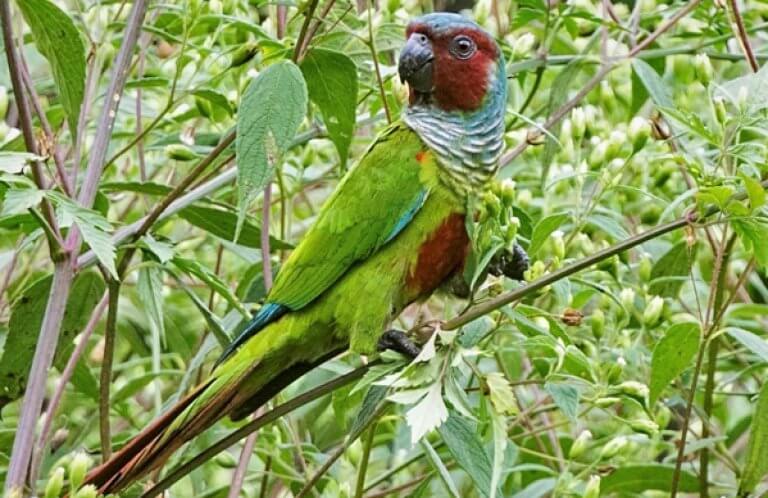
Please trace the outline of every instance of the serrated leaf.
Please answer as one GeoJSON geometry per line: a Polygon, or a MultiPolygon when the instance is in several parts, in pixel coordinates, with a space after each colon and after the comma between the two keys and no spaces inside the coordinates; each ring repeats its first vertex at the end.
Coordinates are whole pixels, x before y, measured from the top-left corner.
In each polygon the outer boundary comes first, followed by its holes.
{"type": "Polygon", "coordinates": [[[23,152],[0,152],[0,172],[12,174],[19,174],[27,164],[33,161],[42,160],[43,158],[34,154],[23,152]]]}
{"type": "MultiPolygon", "coordinates": [[[[52,283],[52,276],[48,275],[34,282],[21,292],[20,296],[13,304],[3,354],[0,360],[0,407],[18,398],[23,394],[34,354],[52,283]]],[[[59,338],[53,364],[60,370],[64,368],[74,347],[73,341],[86,325],[94,308],[103,294],[105,286],[103,281],[97,272],[90,271],[79,274],[74,280],[61,325],[59,338]]],[[[82,384],[73,379],[73,384],[86,394],[90,394],[86,379],[82,384]]]]}
{"type": "Polygon", "coordinates": [[[491,401],[498,412],[506,414],[513,414],[517,412],[517,407],[516,398],[509,382],[501,372],[492,372],[484,377],[490,393],[491,401]]]}
{"type": "Polygon", "coordinates": [[[349,57],[342,53],[320,48],[314,48],[305,55],[300,67],[306,81],[310,100],[318,106],[322,115],[328,134],[338,151],[342,164],[346,163],[349,148],[353,135],[355,123],[355,114],[358,90],[357,71],[355,64],[349,57]]]}
{"type": "Polygon", "coordinates": [[[169,261],[173,258],[175,253],[173,245],[167,242],[156,240],[150,233],[141,238],[140,243],[152,252],[158,259],[163,264],[169,261]]]}
{"type": "Polygon", "coordinates": [[[54,81],[58,90],[62,104],[67,114],[70,131],[76,130],[84,93],[86,65],[85,56],[85,49],[77,29],[68,15],[48,0],[18,0],[17,4],[34,37],[37,49],[49,62],[54,81]]]}
{"type": "Polygon", "coordinates": [[[739,237],[746,250],[753,252],[755,258],[759,266],[762,268],[768,267],[768,246],[765,242],[768,238],[768,224],[754,218],[745,218],[743,219],[734,219],[731,223],[731,225],[739,236],[739,237]]]}
{"type": "Polygon", "coordinates": [[[258,75],[249,85],[245,92],[238,110],[236,148],[238,175],[238,228],[234,236],[238,236],[248,205],[269,182],[280,156],[290,144],[306,112],[307,102],[307,88],[300,70],[296,65],[289,61],[283,61],[270,66],[258,75]]]}
{"type": "MultiPolygon", "coordinates": [[[[442,438],[456,462],[473,480],[479,493],[486,498],[490,497],[490,489],[493,473],[491,460],[483,444],[479,438],[479,434],[476,427],[466,419],[452,411],[446,422],[440,427],[439,431],[442,438]]],[[[501,491],[497,489],[497,496],[502,496],[501,491]]]]}
{"type": "Polygon", "coordinates": [[[684,282],[683,278],[676,278],[688,276],[692,266],[697,246],[689,247],[687,241],[683,240],[673,246],[656,261],[653,266],[651,272],[651,282],[649,288],[649,294],[665,297],[676,297],[680,290],[684,282]]]}
{"type": "Polygon", "coordinates": [[[764,383],[759,394],[753,415],[744,468],[739,485],[739,496],[744,496],[753,491],[756,487],[768,473],[768,383],[764,383]]]}
{"type": "Polygon", "coordinates": [[[24,213],[30,209],[35,207],[40,204],[44,197],[44,193],[42,191],[30,188],[26,189],[10,189],[5,192],[5,198],[3,201],[3,209],[0,215],[5,216],[24,213]]]}
{"type": "Polygon", "coordinates": [[[109,271],[113,278],[118,278],[115,262],[116,256],[116,249],[109,232],[112,228],[110,223],[97,211],[85,208],[77,204],[70,199],[56,192],[47,192],[46,194],[58,207],[62,225],[67,226],[76,223],[82,235],[83,239],[93,251],[101,264],[109,271]]]}
{"type": "Polygon", "coordinates": [[[534,226],[530,244],[527,251],[529,256],[533,258],[549,237],[549,236],[571,217],[565,213],[560,213],[558,214],[550,215],[538,221],[535,226],[534,226]]]}
{"type": "MultiPolygon", "coordinates": [[[[665,491],[670,491],[675,466],[659,464],[649,464],[645,465],[630,465],[617,468],[612,472],[602,478],[600,488],[601,494],[620,493],[641,493],[652,490],[665,491]]],[[[678,486],[678,491],[686,493],[695,493],[699,491],[699,483],[697,475],[682,469],[678,486]]]]}
{"type": "Polygon", "coordinates": [[[762,338],[746,330],[735,327],[728,327],[723,330],[744,346],[747,350],[756,355],[765,362],[768,362],[768,343],[762,338]]]}
{"type": "Polygon", "coordinates": [[[388,391],[388,387],[376,385],[371,385],[366,394],[361,405],[357,416],[352,424],[349,432],[351,435],[360,433],[372,422],[375,415],[384,401],[388,391]]]}
{"type": "Polygon", "coordinates": [[[701,333],[699,324],[691,322],[686,322],[671,325],[654,349],[651,364],[651,372],[649,388],[649,403],[652,407],[659,398],[664,389],[677,377],[689,367],[699,348],[701,333]]]}
{"type": "Polygon", "coordinates": [[[411,443],[415,444],[422,439],[422,437],[443,424],[448,417],[448,412],[442,397],[442,387],[440,383],[436,381],[430,388],[425,396],[416,404],[406,412],[405,417],[407,423],[411,431],[411,443]]]}
{"type": "Polygon", "coordinates": [[[752,211],[758,210],[766,204],[766,192],[762,185],[759,181],[747,176],[742,176],[742,179],[745,185],[749,200],[752,211]]]}
{"type": "Polygon", "coordinates": [[[569,384],[563,383],[557,383],[547,382],[543,388],[549,393],[555,403],[562,412],[572,420],[576,420],[578,415],[579,401],[579,390],[575,387],[569,384]]]}
{"type": "Polygon", "coordinates": [[[144,265],[139,269],[139,273],[137,287],[138,296],[146,315],[153,333],[164,340],[165,336],[165,331],[163,309],[163,295],[162,291],[163,287],[162,276],[160,269],[153,265],[144,265]]]}

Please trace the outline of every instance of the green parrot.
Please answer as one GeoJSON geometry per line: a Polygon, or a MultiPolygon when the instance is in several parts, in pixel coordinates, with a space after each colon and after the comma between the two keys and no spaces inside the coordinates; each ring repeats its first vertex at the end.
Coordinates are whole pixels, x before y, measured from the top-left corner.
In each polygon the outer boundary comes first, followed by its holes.
{"type": "MultiPolygon", "coordinates": [[[[427,297],[456,273],[461,274],[471,244],[466,230],[467,196],[482,189],[493,176],[502,150],[507,86],[503,54],[494,39],[475,23],[456,14],[434,13],[413,20],[406,29],[406,43],[399,57],[400,78],[409,85],[409,103],[400,121],[393,123],[376,138],[353,169],[347,173],[320,212],[316,221],[282,266],[262,308],[222,356],[207,380],[88,475],[87,483],[95,484],[102,493],[115,493],[160,466],[185,443],[226,415],[235,420],[245,417],[302,373],[349,348],[361,354],[372,354],[380,347],[390,347],[412,357],[419,352],[404,332],[386,329],[408,304],[427,297]]],[[[512,259],[519,275],[527,263],[524,253],[516,250],[512,259]]]]}

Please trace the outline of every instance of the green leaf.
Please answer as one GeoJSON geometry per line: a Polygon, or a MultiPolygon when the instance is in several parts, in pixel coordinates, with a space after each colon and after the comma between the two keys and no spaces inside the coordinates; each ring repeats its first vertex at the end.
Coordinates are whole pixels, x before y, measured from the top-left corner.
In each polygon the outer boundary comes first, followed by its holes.
{"type": "Polygon", "coordinates": [[[649,391],[649,402],[652,407],[668,384],[689,367],[699,348],[701,332],[698,323],[686,322],[672,325],[655,347],[652,355],[649,391]]]}
{"type": "MultiPolygon", "coordinates": [[[[234,212],[212,207],[196,206],[192,205],[182,210],[177,214],[184,220],[224,240],[233,240],[237,225],[237,216],[234,212]]],[[[241,232],[236,244],[248,247],[260,248],[261,240],[261,230],[246,219],[243,223],[241,232]]],[[[270,236],[270,249],[275,250],[291,249],[293,246],[270,236]]]]}
{"type": "Polygon", "coordinates": [[[768,107],[768,69],[764,65],[758,72],[734,79],[718,86],[715,93],[728,99],[735,105],[739,105],[740,94],[743,94],[746,99],[745,105],[748,114],[752,114],[762,110],[768,107]]]}
{"type": "MultiPolygon", "coordinates": [[[[645,465],[631,465],[620,467],[601,479],[601,495],[613,493],[642,493],[649,490],[670,491],[674,466],[659,464],[649,464],[645,465]]],[[[688,471],[682,470],[680,476],[678,491],[686,493],[695,493],[699,491],[699,483],[696,475],[688,471]]]]}
{"type": "Polygon", "coordinates": [[[110,273],[114,278],[118,278],[115,262],[116,256],[116,248],[110,237],[111,224],[97,211],[85,208],[77,204],[70,199],[56,192],[49,191],[45,194],[57,205],[62,218],[61,225],[70,226],[73,222],[77,224],[84,240],[93,251],[99,261],[110,273]]]}
{"type": "Polygon", "coordinates": [[[665,297],[676,297],[684,283],[683,278],[670,278],[673,277],[684,277],[688,276],[694,260],[697,246],[689,247],[687,241],[683,240],[670,248],[667,252],[663,254],[653,266],[651,272],[651,282],[649,288],[649,294],[665,297]]]}
{"type": "Polygon", "coordinates": [[[648,63],[638,58],[632,59],[632,69],[639,80],[645,88],[655,104],[660,107],[674,108],[674,104],[671,91],[662,78],[648,63]]]}
{"type": "Polygon", "coordinates": [[[38,50],[49,62],[54,81],[59,92],[62,104],[67,114],[70,131],[76,130],[84,93],[86,63],[84,46],[77,29],[68,15],[48,0],[19,0],[17,3],[32,33],[38,50]]]}
{"type": "Polygon", "coordinates": [[[753,416],[744,468],[739,487],[739,496],[745,496],[755,488],[768,473],[768,383],[764,383],[759,394],[753,416]]]}
{"type": "Polygon", "coordinates": [[[100,185],[100,189],[105,192],[125,192],[142,193],[159,196],[165,195],[171,192],[172,188],[166,185],[152,182],[132,182],[106,182],[100,185]]]}
{"type": "Polygon", "coordinates": [[[195,261],[180,257],[175,257],[172,261],[179,269],[188,274],[195,276],[204,282],[214,291],[220,295],[246,318],[250,318],[250,314],[229,287],[207,268],[195,261]]]}
{"type": "MultiPolygon", "coordinates": [[[[440,434],[458,465],[467,472],[474,482],[479,493],[485,498],[489,498],[492,478],[492,465],[491,460],[485,448],[479,438],[479,434],[475,426],[465,418],[455,412],[450,412],[448,419],[439,429],[440,434]]],[[[503,496],[499,490],[496,496],[503,496]]]]}
{"type": "Polygon", "coordinates": [[[231,343],[233,338],[228,334],[220,320],[208,307],[206,303],[202,301],[194,291],[172,272],[168,272],[176,279],[178,284],[185,292],[193,303],[203,316],[208,326],[219,343],[220,347],[225,348],[231,343]]]}
{"type": "Polygon", "coordinates": [[[454,498],[462,498],[448,470],[433,447],[429,443],[426,439],[422,439],[421,444],[430,463],[437,472],[441,480],[450,494],[454,498]]]}
{"type": "Polygon", "coordinates": [[[353,136],[358,90],[357,70],[353,61],[343,53],[320,48],[314,48],[307,53],[301,63],[301,70],[306,81],[310,100],[318,106],[322,115],[330,138],[337,148],[342,164],[346,163],[349,148],[353,136]]]}
{"type": "Polygon", "coordinates": [[[735,327],[728,327],[723,330],[739,342],[748,350],[762,359],[763,361],[768,362],[768,344],[764,339],[746,330],[735,327]]]}
{"type": "Polygon", "coordinates": [[[33,161],[42,160],[43,158],[34,154],[23,152],[0,152],[0,173],[19,174],[27,164],[33,161]]]}
{"type": "Polygon", "coordinates": [[[759,181],[745,175],[742,177],[748,196],[750,203],[750,208],[754,211],[759,209],[766,204],[766,192],[762,185],[759,181]]]}
{"type": "Polygon", "coordinates": [[[578,415],[579,401],[579,392],[577,388],[569,384],[563,383],[558,383],[546,382],[544,388],[550,395],[555,403],[566,416],[575,421],[578,415]]]}
{"type": "Polygon", "coordinates": [[[735,219],[730,223],[738,235],[746,250],[753,252],[758,265],[762,268],[768,267],[768,246],[765,242],[768,238],[768,224],[753,218],[747,218],[743,219],[735,219]]]}
{"type": "MultiPolygon", "coordinates": [[[[560,108],[567,99],[569,90],[581,68],[581,61],[575,60],[565,67],[557,76],[553,82],[548,103],[547,114],[550,115],[560,108]]],[[[546,181],[548,174],[549,168],[560,146],[557,140],[548,135],[546,138],[542,161],[544,172],[542,175],[542,182],[546,181]]],[[[562,121],[558,120],[554,128],[550,130],[553,136],[559,135],[562,121]]]]}
{"type": "Polygon", "coordinates": [[[371,422],[374,416],[377,412],[387,396],[388,390],[387,386],[371,385],[364,398],[357,415],[349,431],[350,434],[357,434],[362,432],[371,422]]]}
{"type": "Polygon", "coordinates": [[[23,213],[40,204],[44,196],[44,192],[31,188],[17,189],[13,188],[6,191],[3,203],[3,209],[0,215],[5,216],[19,214],[23,213]]]}
{"type": "Polygon", "coordinates": [[[299,68],[290,61],[283,61],[270,66],[258,75],[249,85],[242,99],[237,118],[237,129],[236,148],[238,171],[238,186],[239,210],[236,237],[239,233],[248,205],[269,182],[282,154],[290,144],[306,113],[307,101],[307,88],[299,68]]]}
{"type": "MultiPolygon", "coordinates": [[[[52,276],[48,275],[36,281],[23,290],[12,307],[3,354],[0,360],[0,407],[18,398],[23,394],[34,354],[52,283],[52,276]]],[[[59,370],[63,370],[74,348],[73,340],[86,325],[92,312],[104,292],[105,284],[97,272],[89,271],[79,274],[74,280],[61,325],[60,334],[54,359],[54,364],[59,370]]],[[[89,395],[93,394],[91,389],[95,383],[95,379],[84,379],[80,375],[72,380],[75,387],[89,395]]],[[[75,371],[85,375],[83,367],[75,371]]]]}
{"type": "Polygon", "coordinates": [[[537,222],[533,230],[530,244],[527,251],[529,256],[533,258],[546,241],[551,234],[571,217],[565,213],[560,213],[545,217],[537,222]]]}
{"type": "Polygon", "coordinates": [[[209,102],[213,105],[225,111],[230,117],[233,113],[233,109],[226,97],[220,93],[209,89],[199,89],[192,92],[194,96],[201,98],[209,102]]]}
{"type": "Polygon", "coordinates": [[[154,336],[165,339],[165,330],[163,312],[163,299],[162,290],[163,286],[161,270],[151,263],[140,267],[139,272],[137,288],[138,296],[150,324],[150,328],[154,336]]]}

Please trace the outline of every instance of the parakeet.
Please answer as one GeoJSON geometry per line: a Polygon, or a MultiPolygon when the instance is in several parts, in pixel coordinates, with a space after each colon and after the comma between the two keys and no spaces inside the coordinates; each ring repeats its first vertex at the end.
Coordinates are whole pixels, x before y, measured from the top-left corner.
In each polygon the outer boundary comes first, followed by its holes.
{"type": "Polygon", "coordinates": [[[399,75],[409,88],[409,101],[401,119],[384,130],[342,180],[323,207],[317,219],[282,266],[262,308],[224,354],[206,381],[87,476],[87,482],[95,484],[103,493],[115,493],[162,464],[185,443],[226,415],[236,420],[247,416],[300,374],[348,348],[365,355],[374,353],[379,345],[390,346],[412,356],[419,351],[402,332],[392,331],[381,335],[408,304],[427,297],[453,274],[461,271],[470,246],[466,228],[467,196],[482,189],[494,174],[502,150],[507,87],[503,54],[494,39],[475,23],[457,14],[433,13],[413,20],[406,28],[406,42],[399,56],[399,75]]]}

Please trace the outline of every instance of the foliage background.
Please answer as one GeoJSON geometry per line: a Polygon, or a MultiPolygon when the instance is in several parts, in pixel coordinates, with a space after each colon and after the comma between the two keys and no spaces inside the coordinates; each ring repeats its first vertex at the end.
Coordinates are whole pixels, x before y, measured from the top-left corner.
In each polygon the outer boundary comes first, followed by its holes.
{"type": "MultiPolygon", "coordinates": [[[[172,496],[450,496],[745,495],[768,491],[768,395],[763,388],[768,351],[765,335],[768,294],[764,270],[768,255],[764,210],[766,74],[759,71],[768,4],[761,1],[525,1],[351,3],[329,0],[276,5],[256,0],[217,0],[170,3],[17,0],[2,20],[24,61],[17,69],[1,64],[0,227],[0,476],[10,482],[12,445],[19,430],[37,426],[29,487],[56,497],[62,478],[77,486],[82,467],[124,442],[203,377],[223,346],[263,297],[273,273],[310,224],[320,205],[380,129],[400,114],[407,92],[396,76],[396,58],[407,20],[429,10],[463,9],[498,38],[509,64],[508,147],[498,178],[515,180],[483,196],[479,208],[488,228],[475,232],[475,243],[484,250],[508,244],[513,231],[532,257],[527,286],[490,276],[472,297],[478,308],[445,294],[410,309],[397,322],[403,330],[430,319],[449,322],[426,346],[425,361],[406,367],[401,358],[386,353],[381,364],[348,353],[327,363],[285,390],[267,408],[299,405],[301,392],[320,396],[266,426],[244,443],[233,444],[171,487],[172,496]],[[31,361],[47,346],[57,347],[52,367],[31,361]],[[15,85],[32,105],[27,120],[11,90],[15,85]],[[322,384],[352,371],[355,381],[340,387],[322,384]],[[68,296],[59,291],[70,270],[77,274],[68,296]],[[76,223],[85,241],[71,241],[76,223]],[[124,85],[114,74],[127,67],[124,85]]],[[[225,420],[181,451],[166,468],[174,468],[237,427],[225,420]]]]}

